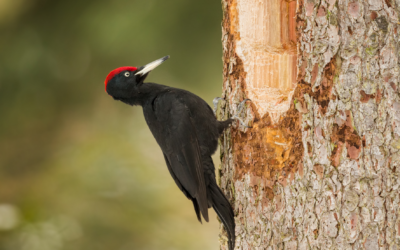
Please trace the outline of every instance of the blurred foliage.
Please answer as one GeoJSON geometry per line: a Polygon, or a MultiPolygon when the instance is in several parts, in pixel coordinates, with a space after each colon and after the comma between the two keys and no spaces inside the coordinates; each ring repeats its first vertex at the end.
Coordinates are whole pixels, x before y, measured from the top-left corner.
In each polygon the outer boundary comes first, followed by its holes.
{"type": "Polygon", "coordinates": [[[221,92],[222,72],[220,32],[221,10],[220,1],[148,0],[79,1],[21,0],[0,0],[0,7],[0,183],[0,249],[13,250],[64,250],[94,249],[98,250],[165,249],[218,249],[218,223],[214,213],[209,223],[198,224],[192,205],[178,189],[169,174],[158,146],[146,126],[140,107],[131,107],[115,101],[104,92],[104,77],[113,69],[120,66],[140,66],[166,55],[172,55],[169,60],[149,75],[148,80],[192,91],[209,102],[221,92]]]}

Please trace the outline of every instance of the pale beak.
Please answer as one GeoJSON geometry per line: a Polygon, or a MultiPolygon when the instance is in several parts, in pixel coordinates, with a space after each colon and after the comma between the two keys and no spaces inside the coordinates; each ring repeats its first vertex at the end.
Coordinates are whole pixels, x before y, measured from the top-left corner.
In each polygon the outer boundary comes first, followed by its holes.
{"type": "Polygon", "coordinates": [[[142,76],[148,73],[160,65],[170,57],[169,55],[154,61],[144,66],[143,67],[140,71],[139,71],[134,75],[140,75],[142,76]]]}

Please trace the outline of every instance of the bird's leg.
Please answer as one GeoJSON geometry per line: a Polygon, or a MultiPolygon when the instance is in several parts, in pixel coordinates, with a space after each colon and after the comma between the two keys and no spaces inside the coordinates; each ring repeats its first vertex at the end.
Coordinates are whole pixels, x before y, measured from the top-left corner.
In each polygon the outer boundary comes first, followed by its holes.
{"type": "Polygon", "coordinates": [[[223,100],[223,98],[219,97],[217,97],[213,99],[214,110],[212,111],[214,111],[214,115],[216,115],[217,107],[218,109],[218,104],[220,100],[223,100]]]}
{"type": "MultiPolygon", "coordinates": [[[[239,116],[241,113],[245,104],[247,101],[251,101],[250,99],[246,99],[239,103],[238,108],[236,114],[234,114],[231,118],[231,119],[235,119],[239,120],[239,121],[243,126],[247,128],[252,128],[248,126],[247,126],[239,116]]],[[[220,100],[224,100],[224,99],[220,97],[217,97],[213,99],[213,100],[214,109],[213,109],[215,116],[220,100]]]]}
{"type": "Polygon", "coordinates": [[[246,99],[242,101],[238,106],[238,108],[236,114],[233,115],[232,119],[235,119],[239,120],[239,121],[243,126],[247,128],[252,128],[248,126],[247,126],[239,116],[240,115],[242,111],[244,106],[245,106],[246,101],[251,101],[250,99],[246,99]]]}

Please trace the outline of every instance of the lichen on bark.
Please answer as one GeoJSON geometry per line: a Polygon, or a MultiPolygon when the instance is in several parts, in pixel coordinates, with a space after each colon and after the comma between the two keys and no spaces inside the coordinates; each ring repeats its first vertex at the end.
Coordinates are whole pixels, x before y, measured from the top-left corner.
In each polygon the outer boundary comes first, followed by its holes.
{"type": "MultiPolygon", "coordinates": [[[[399,25],[400,1],[391,0],[370,0],[366,1],[334,0],[299,0],[296,4],[296,20],[297,72],[296,84],[287,110],[275,122],[269,113],[261,114],[255,104],[248,105],[243,119],[254,128],[245,128],[238,123],[225,133],[221,141],[221,151],[220,184],[232,202],[236,217],[236,249],[400,249],[400,140],[399,49],[400,43],[398,31],[399,25]]],[[[245,11],[250,1],[240,0],[223,0],[224,17],[223,22],[224,77],[223,92],[223,101],[218,116],[222,119],[231,115],[237,110],[237,103],[248,96],[246,77],[247,71],[236,45],[241,40],[239,11],[245,11]]],[[[267,0],[260,0],[260,7],[268,7],[267,0]]],[[[293,13],[282,7],[280,15],[293,13]]],[[[270,1],[275,3],[286,4],[294,1],[270,1]]],[[[222,238],[222,250],[227,248],[222,238]]]]}

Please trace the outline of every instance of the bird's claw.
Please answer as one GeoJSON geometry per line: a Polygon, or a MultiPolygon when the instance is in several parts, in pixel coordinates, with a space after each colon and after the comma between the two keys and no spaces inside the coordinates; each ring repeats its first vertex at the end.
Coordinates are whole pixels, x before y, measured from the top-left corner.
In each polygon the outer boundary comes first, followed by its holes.
{"type": "Polygon", "coordinates": [[[246,128],[253,128],[249,126],[244,123],[243,120],[237,115],[240,115],[242,111],[244,106],[245,106],[246,101],[251,101],[251,100],[247,98],[248,99],[243,100],[238,106],[238,108],[237,113],[231,118],[234,119],[238,119],[242,126],[244,126],[246,128]]]}
{"type": "MultiPolygon", "coordinates": [[[[239,103],[238,108],[236,114],[232,116],[232,119],[236,119],[239,120],[240,124],[245,127],[248,128],[252,128],[244,123],[244,122],[239,116],[242,112],[246,102],[252,100],[247,98],[248,99],[245,99],[241,102],[239,103]]],[[[213,99],[214,110],[213,108],[214,115],[216,115],[216,113],[218,106],[220,100],[224,100],[224,99],[220,97],[217,97],[213,99]]]]}
{"type": "Polygon", "coordinates": [[[218,109],[218,104],[220,100],[223,100],[223,98],[219,97],[217,97],[213,99],[214,110],[213,108],[214,115],[216,115],[217,107],[218,109]]]}
{"type": "Polygon", "coordinates": [[[238,113],[240,114],[241,113],[243,108],[245,105],[245,104],[247,101],[251,101],[251,99],[247,99],[249,98],[245,99],[238,105],[238,113]]]}

